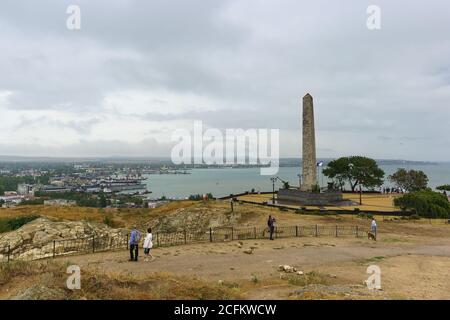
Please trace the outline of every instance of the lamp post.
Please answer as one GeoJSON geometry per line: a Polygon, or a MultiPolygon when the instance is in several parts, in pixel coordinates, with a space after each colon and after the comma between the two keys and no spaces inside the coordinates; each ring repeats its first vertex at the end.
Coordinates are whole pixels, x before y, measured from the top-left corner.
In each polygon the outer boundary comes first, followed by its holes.
{"type": "Polygon", "coordinates": [[[359,189],[360,193],[359,191],[360,195],[360,205],[362,205],[362,188],[361,181],[359,185],[359,189]]]}
{"type": "MultiPolygon", "coordinates": [[[[358,181],[359,187],[359,205],[362,205],[362,181],[358,181]]],[[[349,166],[350,170],[353,170],[354,166],[353,163],[350,163],[349,166]]]]}
{"type": "Polygon", "coordinates": [[[275,183],[277,179],[278,178],[270,178],[272,182],[273,187],[273,191],[272,204],[275,204],[275,183]]]}

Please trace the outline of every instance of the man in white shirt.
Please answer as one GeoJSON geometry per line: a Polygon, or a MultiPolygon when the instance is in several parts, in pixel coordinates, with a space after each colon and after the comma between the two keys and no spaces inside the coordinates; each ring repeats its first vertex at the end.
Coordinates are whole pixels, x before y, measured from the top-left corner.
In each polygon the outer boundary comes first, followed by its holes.
{"type": "Polygon", "coordinates": [[[371,231],[376,237],[377,231],[377,224],[374,217],[373,219],[372,217],[371,227],[371,231]]]}

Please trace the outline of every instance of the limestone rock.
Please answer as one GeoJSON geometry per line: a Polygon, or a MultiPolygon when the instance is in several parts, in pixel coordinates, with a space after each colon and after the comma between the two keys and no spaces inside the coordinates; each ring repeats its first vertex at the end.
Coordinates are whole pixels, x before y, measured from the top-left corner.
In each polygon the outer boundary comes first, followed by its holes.
{"type": "Polygon", "coordinates": [[[11,259],[33,260],[53,256],[53,250],[57,254],[67,254],[78,250],[82,246],[87,248],[93,236],[98,239],[102,239],[102,245],[106,245],[105,241],[109,241],[108,245],[114,245],[123,240],[127,232],[124,230],[111,228],[103,224],[81,221],[55,221],[45,218],[38,218],[16,230],[11,232],[0,234],[0,261],[6,259],[8,252],[8,245],[10,248],[10,255],[11,259]],[[85,239],[87,240],[67,241],[62,240],[85,239]]]}

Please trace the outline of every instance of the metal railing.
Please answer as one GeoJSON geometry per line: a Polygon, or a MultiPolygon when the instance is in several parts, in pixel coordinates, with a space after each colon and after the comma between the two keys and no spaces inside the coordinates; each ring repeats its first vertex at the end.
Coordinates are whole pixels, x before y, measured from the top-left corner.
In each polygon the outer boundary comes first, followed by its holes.
{"type": "MultiPolygon", "coordinates": [[[[83,238],[56,240],[35,244],[27,244],[18,246],[8,245],[0,248],[0,262],[9,262],[15,260],[22,260],[26,261],[80,254],[92,253],[117,250],[128,248],[129,235],[105,236],[101,237],[93,235],[88,237],[83,238]]],[[[198,231],[158,232],[154,233],[153,242],[153,247],[163,247],[206,242],[221,242],[237,240],[262,239],[268,239],[270,235],[269,229],[265,227],[221,227],[219,228],[211,228],[206,231],[198,231]]],[[[332,237],[351,236],[360,237],[367,236],[367,232],[362,227],[356,226],[326,226],[316,225],[300,226],[297,225],[293,226],[283,226],[275,227],[273,235],[274,238],[305,237],[316,237],[323,236],[332,237]]]]}

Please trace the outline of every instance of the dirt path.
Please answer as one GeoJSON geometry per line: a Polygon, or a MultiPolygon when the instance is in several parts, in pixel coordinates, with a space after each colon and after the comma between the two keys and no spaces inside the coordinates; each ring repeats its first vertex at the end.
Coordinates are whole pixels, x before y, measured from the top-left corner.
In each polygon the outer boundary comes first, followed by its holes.
{"type": "MultiPolygon", "coordinates": [[[[366,269],[368,265],[375,264],[381,267],[383,275],[383,297],[396,298],[431,298],[450,299],[450,285],[444,275],[450,266],[450,244],[442,239],[416,242],[372,242],[366,239],[344,238],[293,238],[272,240],[245,240],[240,248],[238,242],[210,243],[155,249],[153,253],[157,260],[150,262],[143,262],[142,255],[139,262],[127,262],[128,253],[125,251],[59,258],[84,267],[96,269],[100,272],[113,273],[125,273],[143,277],[155,272],[166,272],[177,275],[187,275],[210,281],[248,282],[252,276],[262,281],[261,286],[247,292],[249,297],[260,299],[289,298],[297,287],[285,283],[279,284],[280,273],[277,269],[279,265],[291,265],[305,272],[315,271],[333,275],[337,282],[347,285],[343,295],[355,298],[356,291],[368,291],[362,285],[363,280],[367,278],[366,269]],[[242,251],[253,248],[253,254],[247,254],[242,251]],[[346,289],[350,285],[358,285],[358,289],[346,289]]],[[[328,290],[319,287],[316,291],[328,290]]],[[[361,298],[368,298],[364,292],[361,298]]]]}

